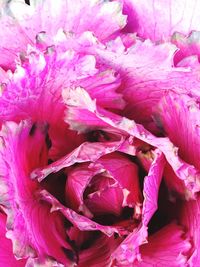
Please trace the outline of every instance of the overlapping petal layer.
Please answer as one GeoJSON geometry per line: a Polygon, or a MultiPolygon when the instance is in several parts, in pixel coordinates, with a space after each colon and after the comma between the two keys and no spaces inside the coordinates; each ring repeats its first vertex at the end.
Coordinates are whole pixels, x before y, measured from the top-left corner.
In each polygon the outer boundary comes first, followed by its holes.
{"type": "Polygon", "coordinates": [[[199,30],[199,12],[200,6],[199,2],[194,0],[190,1],[184,0],[185,1],[170,0],[172,1],[158,0],[150,0],[152,1],[144,0],[123,0],[124,6],[124,11],[128,16],[128,21],[127,25],[125,29],[129,32],[137,32],[138,36],[139,36],[145,39],[150,39],[154,41],[169,40],[174,32],[180,32],[187,35],[193,30],[199,30]]]}
{"type": "Polygon", "coordinates": [[[12,242],[7,238],[6,237],[6,216],[5,214],[1,212],[0,215],[0,260],[0,265],[1,267],[5,266],[16,267],[24,267],[26,262],[26,260],[18,260],[14,257],[12,247],[12,242]]]}
{"type": "Polygon", "coordinates": [[[123,112],[126,117],[134,119],[138,122],[148,126],[148,122],[152,121],[151,115],[152,117],[153,108],[162,97],[169,91],[175,91],[181,93],[188,93],[196,97],[199,97],[199,63],[194,68],[191,64],[181,67],[174,67],[174,55],[177,49],[177,47],[170,43],[156,44],[152,43],[148,40],[144,41],[144,42],[137,40],[136,43],[127,50],[122,50],[117,53],[113,51],[109,47],[105,50],[97,47],[95,53],[99,61],[106,66],[110,66],[120,74],[121,80],[121,85],[118,91],[122,93],[127,103],[126,107],[123,112]]]}
{"type": "Polygon", "coordinates": [[[3,247],[0,253],[0,266],[53,267],[73,266],[103,266],[160,266],[197,266],[199,259],[199,194],[200,188],[199,141],[199,101],[200,97],[199,74],[199,1],[151,1],[123,0],[117,1],[89,0],[83,1],[55,0],[31,0],[28,6],[22,0],[0,1],[0,39],[0,127],[0,237],[3,247]],[[177,207],[177,214],[168,214],[173,212],[177,207]]]}
{"type": "Polygon", "coordinates": [[[64,217],[58,211],[51,212],[51,206],[46,202],[41,200],[39,196],[40,186],[37,182],[30,179],[30,172],[37,166],[44,166],[47,162],[47,146],[45,140],[47,133],[47,127],[43,124],[39,124],[33,128],[28,122],[21,122],[19,126],[14,123],[7,123],[3,128],[1,132],[1,169],[2,181],[7,189],[5,198],[5,191],[2,205],[5,206],[6,212],[8,216],[7,223],[8,232],[7,236],[12,240],[14,253],[18,258],[29,257],[38,258],[41,264],[49,256],[64,264],[69,264],[76,260],[75,255],[71,246],[66,240],[66,235],[64,225],[64,217]],[[73,257],[70,256],[72,253],[73,257]]]}
{"type": "Polygon", "coordinates": [[[168,138],[163,138],[157,137],[152,134],[148,131],[141,125],[137,124],[133,121],[128,119],[106,111],[101,109],[97,107],[95,103],[89,96],[85,90],[80,88],[76,88],[76,89],[68,91],[64,91],[63,95],[65,103],[69,106],[66,112],[66,121],[72,129],[82,132],[86,131],[88,128],[93,129],[102,129],[114,132],[119,134],[120,133],[126,137],[130,135],[139,139],[154,147],[158,147],[164,154],[167,160],[171,166],[178,177],[183,180],[186,186],[193,194],[199,190],[199,170],[193,166],[183,161],[179,156],[177,152],[177,148],[170,142],[168,138]],[[79,98],[81,94],[82,98],[79,98]]]}
{"type": "Polygon", "coordinates": [[[28,45],[36,44],[46,33],[48,36],[47,41],[47,45],[51,45],[54,44],[55,37],[59,29],[63,29],[66,33],[78,35],[86,31],[91,31],[102,41],[109,38],[113,34],[125,26],[126,20],[126,16],[122,15],[122,8],[120,2],[109,2],[88,0],[83,2],[78,0],[72,2],[59,0],[55,2],[54,0],[36,1],[30,1],[30,6],[26,5],[23,1],[13,0],[15,1],[3,1],[1,5],[1,24],[4,31],[0,31],[0,37],[1,41],[0,50],[2,55],[0,65],[7,69],[10,68],[14,69],[16,65],[15,60],[18,54],[26,51],[28,45]],[[39,36],[37,35],[43,33],[39,36]]]}

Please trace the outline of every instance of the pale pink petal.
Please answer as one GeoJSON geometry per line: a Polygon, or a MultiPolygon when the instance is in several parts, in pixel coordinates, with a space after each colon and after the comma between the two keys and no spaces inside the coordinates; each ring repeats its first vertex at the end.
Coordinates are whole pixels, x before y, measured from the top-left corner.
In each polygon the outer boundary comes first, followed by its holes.
{"type": "Polygon", "coordinates": [[[64,216],[59,211],[51,212],[51,206],[46,202],[39,198],[40,186],[38,182],[30,179],[30,172],[38,166],[42,167],[47,164],[47,155],[48,151],[46,141],[48,127],[43,122],[33,126],[28,122],[23,121],[18,125],[12,122],[4,124],[1,133],[1,159],[0,163],[1,173],[1,181],[7,189],[7,195],[4,190],[0,193],[3,194],[2,203],[8,216],[7,223],[8,230],[7,235],[12,241],[13,245],[13,251],[16,256],[20,258],[33,257],[42,262],[46,257],[50,256],[63,264],[67,264],[72,262],[76,262],[76,255],[72,248],[66,241],[67,238],[64,223],[64,216]]]}
{"type": "Polygon", "coordinates": [[[51,0],[39,1],[30,1],[30,6],[26,5],[24,1],[13,0],[8,2],[4,1],[1,5],[1,26],[0,35],[1,43],[0,47],[1,57],[0,65],[4,67],[13,69],[16,67],[15,60],[20,52],[26,51],[27,45],[30,44],[37,44],[41,38],[37,34],[47,35],[47,46],[53,45],[56,42],[55,37],[58,31],[62,29],[67,33],[77,35],[87,31],[93,32],[96,37],[103,41],[107,39],[116,32],[123,28],[126,23],[126,16],[122,15],[122,5],[118,2],[112,2],[94,1],[90,0],[84,1],[76,0],[72,2],[68,0],[64,1],[60,0],[56,1],[51,0]]]}
{"type": "Polygon", "coordinates": [[[16,15],[17,13],[22,21],[26,16],[30,16],[32,12],[31,8],[27,5],[26,5],[24,1],[10,1],[10,3],[7,1],[1,1],[0,8],[1,6],[1,15],[0,22],[2,26],[0,32],[0,37],[1,41],[0,50],[1,55],[0,66],[7,70],[8,69],[14,70],[16,68],[16,64],[15,60],[17,59],[19,53],[26,50],[28,44],[33,44],[35,36],[30,39],[29,31],[25,30],[25,28],[21,26],[19,21],[11,16],[12,12],[10,9],[10,5],[17,4],[15,9],[16,15]]]}
{"type": "Polygon", "coordinates": [[[125,136],[126,138],[132,136],[154,147],[158,148],[162,151],[166,158],[168,162],[171,166],[176,175],[182,180],[187,188],[193,194],[198,191],[200,186],[198,181],[200,176],[199,170],[192,165],[185,162],[179,157],[178,153],[178,149],[174,145],[168,138],[164,137],[157,137],[152,134],[148,131],[141,125],[136,123],[132,120],[122,117],[110,112],[108,112],[96,106],[95,100],[94,102],[85,90],[81,88],[77,88],[70,90],[65,90],[63,93],[64,102],[66,103],[67,107],[65,120],[69,124],[71,128],[80,132],[85,132],[89,129],[97,129],[106,131],[125,136]]]}
{"type": "Polygon", "coordinates": [[[12,243],[7,237],[6,239],[6,215],[0,212],[0,266],[2,267],[6,266],[13,267],[24,267],[26,263],[26,260],[17,260],[13,254],[12,243]]]}
{"type": "Polygon", "coordinates": [[[152,122],[152,116],[153,108],[166,92],[176,90],[176,92],[184,93],[190,93],[191,95],[200,96],[199,89],[199,80],[198,76],[199,70],[199,65],[195,68],[181,67],[174,67],[173,58],[177,48],[170,43],[165,43],[156,45],[147,40],[143,42],[138,41],[127,51],[119,53],[114,52],[110,49],[105,50],[98,47],[95,52],[97,60],[106,66],[111,67],[120,74],[121,80],[121,85],[118,91],[123,94],[124,98],[127,103],[126,108],[122,114],[129,118],[134,119],[138,122],[148,125],[149,122],[152,122]]]}
{"type": "MultiPolygon", "coordinates": [[[[71,32],[77,34],[87,31],[93,32],[100,40],[104,40],[108,38],[117,31],[124,27],[126,23],[126,16],[122,15],[122,5],[118,2],[104,2],[99,0],[97,1],[88,0],[84,1],[76,0],[72,2],[68,0],[66,1],[59,0],[55,2],[56,1],[50,0],[46,0],[41,3],[40,1],[36,1],[37,4],[34,16],[31,18],[37,21],[37,25],[38,29],[41,29],[52,35],[56,33],[58,29],[63,28],[67,32],[71,32]],[[42,16],[43,13],[51,15],[51,21],[46,16],[42,16]]],[[[31,6],[33,5],[34,1],[31,1],[31,6]]],[[[30,23],[29,27],[32,28],[30,23]]]]}
{"type": "Polygon", "coordinates": [[[196,200],[192,200],[183,202],[180,211],[180,220],[181,224],[185,227],[188,232],[191,239],[192,245],[191,249],[187,255],[189,258],[188,262],[188,266],[198,266],[198,264],[200,260],[200,250],[199,252],[200,244],[200,227],[199,223],[200,215],[200,211],[199,213],[200,208],[199,203],[200,205],[200,200],[199,195],[196,200]]]}
{"type": "Polygon", "coordinates": [[[174,223],[171,223],[153,235],[149,237],[148,242],[140,247],[141,255],[141,262],[134,263],[134,266],[149,267],[156,265],[156,267],[171,266],[172,263],[174,267],[175,266],[187,266],[187,258],[185,255],[189,250],[191,246],[189,239],[185,237],[185,233],[182,228],[174,223]]]}
{"type": "MultiPolygon", "coordinates": [[[[172,36],[171,40],[179,49],[176,53],[174,59],[175,64],[179,64],[180,66],[180,61],[187,57],[196,56],[197,56],[198,59],[200,55],[200,48],[199,44],[200,36],[200,32],[198,31],[194,31],[188,36],[189,35],[184,35],[180,33],[176,33],[172,36]]],[[[188,65],[192,65],[191,63],[188,65]]],[[[195,60],[194,58],[193,61],[195,60]]]]}
{"type": "Polygon", "coordinates": [[[200,18],[199,13],[200,5],[199,1],[194,0],[190,1],[184,0],[185,1],[175,0],[168,1],[162,0],[123,0],[124,6],[124,13],[128,15],[128,22],[125,30],[129,32],[137,32],[138,36],[139,36],[145,39],[149,38],[154,41],[169,40],[171,35],[175,32],[179,32],[187,35],[193,30],[200,30],[199,21],[200,18]]]}

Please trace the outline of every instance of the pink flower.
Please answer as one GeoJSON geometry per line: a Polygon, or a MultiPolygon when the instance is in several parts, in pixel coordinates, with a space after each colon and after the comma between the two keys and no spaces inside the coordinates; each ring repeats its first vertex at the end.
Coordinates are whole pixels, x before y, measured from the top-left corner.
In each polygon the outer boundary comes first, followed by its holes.
{"type": "Polygon", "coordinates": [[[29,6],[21,0],[1,1],[0,58],[0,201],[0,266],[54,266],[103,267],[158,266],[197,266],[200,260],[199,217],[200,168],[199,159],[200,153],[199,144],[199,96],[199,4],[195,1],[186,1],[182,5],[177,1],[139,1],[131,0],[105,1],[31,0],[29,6]]]}

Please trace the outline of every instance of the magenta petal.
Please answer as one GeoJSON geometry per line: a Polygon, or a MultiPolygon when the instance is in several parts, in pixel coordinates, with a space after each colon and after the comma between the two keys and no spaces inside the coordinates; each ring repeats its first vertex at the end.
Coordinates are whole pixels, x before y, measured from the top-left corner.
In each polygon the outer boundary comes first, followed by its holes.
{"type": "Polygon", "coordinates": [[[93,214],[98,215],[105,215],[106,213],[116,215],[114,216],[118,216],[121,214],[122,210],[123,198],[123,194],[122,190],[118,187],[117,188],[113,187],[111,187],[100,191],[100,190],[89,195],[85,202],[86,205],[93,214]]]}
{"type": "Polygon", "coordinates": [[[199,213],[200,207],[200,200],[199,195],[196,200],[186,201],[184,202],[180,211],[180,218],[181,224],[188,230],[189,238],[190,236],[192,242],[192,246],[191,250],[187,255],[189,258],[188,262],[190,267],[191,266],[198,266],[198,264],[200,260],[200,234],[199,236],[200,228],[199,222],[200,218],[200,211],[199,213]]]}
{"type": "Polygon", "coordinates": [[[91,216],[90,211],[94,214],[105,213],[107,212],[112,214],[113,213],[119,215],[121,211],[122,207],[123,197],[122,189],[114,184],[114,179],[104,176],[103,172],[107,171],[106,169],[102,169],[102,166],[97,166],[83,165],[73,169],[71,172],[69,170],[68,174],[65,191],[66,195],[66,200],[68,204],[74,210],[78,211],[82,211],[86,216],[91,216]],[[83,195],[84,191],[86,192],[87,188],[91,190],[91,186],[96,188],[93,193],[88,194],[86,199],[83,199],[83,195]],[[112,184],[109,182],[112,181],[112,184]]]}
{"type": "Polygon", "coordinates": [[[5,191],[0,191],[3,196],[1,204],[7,208],[5,210],[8,216],[7,223],[8,231],[7,236],[12,240],[14,253],[18,258],[31,257],[37,258],[41,263],[46,257],[50,256],[63,264],[67,264],[71,262],[76,261],[76,257],[70,258],[69,253],[75,254],[66,240],[66,234],[64,224],[64,216],[58,212],[50,212],[50,205],[46,202],[42,201],[39,196],[40,186],[38,182],[31,180],[29,174],[37,166],[44,166],[47,162],[47,145],[45,141],[47,133],[47,125],[40,123],[32,126],[30,123],[23,121],[18,125],[11,122],[4,125],[1,132],[1,160],[0,164],[1,168],[1,182],[5,187],[5,191]]]}
{"type": "Polygon", "coordinates": [[[26,260],[17,260],[14,256],[13,254],[12,243],[7,237],[6,239],[6,215],[0,212],[0,266],[2,267],[6,266],[13,267],[24,267],[26,263],[26,260]]]}
{"type": "Polygon", "coordinates": [[[142,220],[141,224],[138,229],[136,229],[130,234],[129,234],[112,255],[119,263],[119,264],[123,264],[128,265],[132,264],[135,260],[140,258],[140,253],[139,246],[147,242],[147,237],[148,235],[147,230],[148,224],[152,216],[157,208],[157,204],[159,188],[162,177],[164,166],[164,158],[161,152],[158,149],[154,154],[154,159],[149,170],[148,176],[145,177],[144,188],[143,190],[144,200],[142,212],[142,220]]]}
{"type": "Polygon", "coordinates": [[[158,195],[159,189],[163,174],[163,172],[165,164],[165,160],[163,154],[158,150],[157,150],[153,153],[154,159],[154,161],[153,161],[148,174],[145,178],[144,183],[144,187],[143,192],[144,198],[142,214],[143,214],[143,223],[146,227],[147,226],[151,218],[157,209],[158,208],[157,203],[158,199],[158,195]]]}
{"type": "Polygon", "coordinates": [[[91,181],[90,186],[86,189],[88,189],[88,193],[86,190],[86,197],[84,202],[89,209],[95,215],[105,215],[106,213],[111,214],[118,216],[121,214],[123,205],[123,197],[124,199],[122,188],[121,189],[119,185],[111,176],[111,178],[109,172],[108,174],[106,169],[104,174],[95,176],[91,181]]]}
{"type": "Polygon", "coordinates": [[[198,11],[200,8],[200,2],[193,0],[189,1],[173,0],[169,1],[161,0],[151,1],[145,0],[123,0],[125,6],[124,10],[125,14],[129,15],[130,19],[129,18],[127,26],[125,29],[132,32],[137,32],[139,36],[145,39],[149,38],[154,41],[167,40],[175,32],[179,32],[183,33],[187,35],[193,30],[200,30],[199,21],[200,16],[198,11]]]}
{"type": "Polygon", "coordinates": [[[51,211],[55,211],[58,210],[76,227],[80,230],[83,231],[100,231],[106,235],[110,237],[111,236],[115,233],[117,233],[120,235],[127,234],[128,230],[121,228],[123,227],[107,226],[101,225],[84,216],[79,214],[71,209],[64,206],[55,198],[49,193],[47,191],[43,190],[40,194],[42,198],[48,202],[52,205],[52,207],[51,211]]]}
{"type": "Polygon", "coordinates": [[[166,164],[166,166],[164,172],[164,180],[168,189],[168,191],[172,193],[172,195],[175,191],[177,193],[184,198],[188,199],[189,197],[193,198],[194,196],[191,192],[185,185],[183,181],[179,179],[169,164],[166,164]]]}
{"type": "Polygon", "coordinates": [[[161,123],[164,130],[173,143],[179,148],[178,152],[182,159],[193,165],[200,170],[200,164],[198,159],[200,155],[200,150],[199,139],[200,133],[199,129],[200,121],[200,115],[199,104],[192,98],[187,95],[180,95],[175,93],[171,93],[165,96],[161,101],[157,112],[161,123]]]}
{"type": "Polygon", "coordinates": [[[51,173],[55,173],[64,168],[67,167],[71,166],[76,163],[91,162],[95,161],[104,155],[112,152],[117,150],[122,144],[123,144],[124,140],[123,137],[120,141],[112,142],[108,142],[102,143],[100,142],[96,143],[92,143],[86,142],[82,144],[77,148],[71,152],[71,153],[56,161],[44,168],[34,170],[31,175],[32,180],[33,179],[38,179],[38,181],[41,181],[51,173]]]}
{"type": "Polygon", "coordinates": [[[85,204],[84,206],[83,194],[86,188],[89,184],[93,177],[94,176],[103,171],[100,169],[89,168],[88,164],[84,164],[82,165],[81,165],[76,168],[72,169],[72,171],[68,171],[67,175],[66,188],[65,186],[66,201],[68,205],[69,206],[78,212],[79,211],[86,212],[82,209],[86,209],[85,204]]]}
{"type": "Polygon", "coordinates": [[[171,223],[153,235],[148,238],[148,243],[140,247],[141,255],[141,262],[135,263],[134,266],[149,267],[154,265],[159,267],[170,266],[173,262],[173,266],[187,266],[187,258],[185,255],[190,249],[191,245],[188,239],[184,235],[185,233],[182,228],[174,223],[171,223]]]}
{"type": "Polygon", "coordinates": [[[97,100],[97,103],[101,106],[105,108],[112,109],[123,109],[125,106],[125,102],[121,94],[116,92],[121,83],[120,75],[116,75],[116,73],[112,70],[107,69],[109,70],[101,70],[95,75],[91,77],[87,77],[87,78],[80,82],[80,84],[83,88],[87,88],[88,93],[89,93],[92,98],[97,100]]]}
{"type": "Polygon", "coordinates": [[[94,243],[91,248],[84,250],[80,253],[80,260],[79,267],[84,267],[88,266],[92,267],[96,267],[115,266],[110,264],[113,262],[110,256],[113,250],[115,249],[119,242],[112,237],[110,238],[104,237],[106,236],[101,236],[98,241],[94,243]]]}
{"type": "Polygon", "coordinates": [[[141,203],[141,194],[139,184],[138,173],[138,169],[136,165],[125,157],[123,154],[117,153],[111,153],[113,154],[106,155],[99,159],[98,161],[113,177],[118,183],[122,190],[124,196],[123,199],[123,206],[127,206],[132,207],[141,203]]]}
{"type": "Polygon", "coordinates": [[[138,178],[137,169],[136,165],[130,161],[124,156],[118,153],[112,153],[102,157],[93,164],[87,165],[81,165],[68,172],[68,177],[66,185],[66,196],[68,204],[76,210],[87,212],[86,206],[95,214],[103,212],[114,213],[119,215],[123,207],[128,206],[133,207],[141,202],[141,197],[138,178]],[[95,189],[90,192],[87,196],[87,199],[83,200],[83,194],[87,187],[89,188],[93,187],[96,183],[95,189]]]}
{"type": "Polygon", "coordinates": [[[199,186],[198,180],[200,176],[199,170],[194,167],[194,166],[187,163],[182,160],[177,153],[178,149],[174,145],[168,138],[163,138],[157,137],[152,134],[148,131],[141,125],[136,123],[132,120],[127,119],[126,117],[122,117],[110,112],[108,112],[98,107],[94,101],[90,97],[86,91],[82,88],[74,88],[76,89],[66,90],[63,93],[63,97],[67,107],[65,121],[69,124],[71,128],[80,132],[84,132],[90,129],[99,129],[103,130],[128,137],[133,136],[140,140],[157,148],[162,151],[166,158],[168,162],[171,166],[176,175],[182,180],[189,191],[193,194],[199,190],[199,186]]]}

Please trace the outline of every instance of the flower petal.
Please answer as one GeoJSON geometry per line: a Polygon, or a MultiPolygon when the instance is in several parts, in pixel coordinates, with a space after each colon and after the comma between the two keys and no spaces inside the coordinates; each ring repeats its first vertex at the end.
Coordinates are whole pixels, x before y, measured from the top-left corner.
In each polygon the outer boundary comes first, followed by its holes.
{"type": "Polygon", "coordinates": [[[187,255],[189,258],[188,262],[188,266],[195,266],[199,263],[200,257],[200,249],[199,251],[200,245],[200,237],[199,233],[200,229],[199,224],[200,215],[199,210],[200,208],[199,203],[200,205],[200,200],[199,195],[196,200],[194,200],[186,201],[182,203],[182,207],[180,210],[180,221],[183,226],[187,228],[188,234],[191,239],[192,245],[191,249],[187,255]]]}
{"type": "Polygon", "coordinates": [[[122,14],[122,5],[118,2],[105,2],[100,0],[96,1],[89,0],[85,1],[75,0],[73,3],[68,0],[64,1],[60,0],[56,1],[51,0],[39,1],[30,1],[30,6],[23,1],[11,0],[13,1],[4,1],[1,5],[1,17],[0,21],[2,26],[0,32],[1,45],[0,46],[0,51],[2,55],[0,65],[6,68],[15,68],[15,60],[18,54],[25,51],[28,44],[34,45],[37,42],[36,37],[40,32],[47,34],[50,40],[48,40],[47,46],[53,45],[55,41],[55,37],[59,29],[63,29],[67,33],[72,33],[76,35],[80,34],[86,31],[90,31],[101,40],[109,39],[110,36],[125,26],[127,17],[122,14]],[[49,14],[48,16],[44,16],[43,14],[49,14]]]}
{"type": "Polygon", "coordinates": [[[69,90],[63,92],[63,97],[67,107],[65,121],[69,124],[71,128],[80,132],[84,132],[90,129],[97,129],[102,130],[114,133],[126,137],[126,138],[132,136],[154,147],[159,148],[159,150],[163,152],[168,162],[177,176],[182,180],[189,191],[193,194],[199,191],[199,187],[200,171],[193,166],[187,163],[182,160],[179,156],[177,152],[177,148],[173,144],[168,138],[158,137],[155,136],[148,131],[140,124],[136,124],[133,120],[129,120],[129,119],[104,110],[98,107],[94,101],[90,97],[86,91],[82,88],[77,88],[69,90]]]}
{"type": "MultiPolygon", "coordinates": [[[[188,35],[186,36],[180,33],[176,33],[172,36],[171,40],[179,49],[175,55],[174,60],[175,64],[180,64],[179,62],[184,59],[188,57],[194,56],[196,55],[199,59],[200,53],[200,48],[199,44],[200,38],[200,32],[198,31],[193,31],[188,37],[188,35]]],[[[193,60],[195,61],[195,56],[193,60]]]]}
{"type": "MultiPolygon", "coordinates": [[[[124,27],[126,22],[126,16],[122,15],[122,5],[118,2],[106,2],[99,0],[95,1],[89,0],[84,1],[76,0],[72,3],[69,0],[65,1],[59,0],[55,2],[52,0],[46,0],[41,3],[40,1],[34,1],[37,5],[35,13],[33,19],[38,22],[38,28],[51,33],[51,34],[56,33],[59,28],[63,28],[67,32],[73,32],[77,34],[87,31],[93,32],[100,40],[104,40],[110,37],[114,33],[124,27]],[[49,21],[48,17],[41,16],[42,13],[49,14],[53,20],[49,21]]],[[[31,5],[34,3],[31,1],[31,5]]]]}
{"type": "Polygon", "coordinates": [[[48,202],[52,205],[51,211],[57,211],[59,210],[67,219],[69,221],[76,227],[80,230],[83,231],[100,231],[106,235],[110,237],[111,236],[115,233],[122,235],[127,234],[128,230],[121,228],[123,227],[115,226],[106,226],[99,224],[84,216],[77,213],[71,209],[64,206],[53,196],[45,190],[43,190],[40,194],[42,198],[43,199],[48,202]]]}
{"type": "Polygon", "coordinates": [[[71,247],[66,240],[66,234],[64,224],[64,216],[58,212],[50,212],[50,205],[39,198],[40,186],[38,182],[31,180],[29,174],[37,166],[44,166],[47,162],[47,145],[45,141],[48,127],[44,124],[40,123],[33,126],[28,122],[23,121],[18,125],[12,122],[5,124],[1,131],[1,160],[0,164],[1,168],[1,181],[7,189],[7,193],[5,196],[5,191],[1,192],[4,196],[3,200],[7,198],[5,202],[1,203],[6,208],[5,210],[8,216],[7,223],[8,231],[7,236],[12,240],[14,253],[19,258],[29,257],[38,258],[39,261],[43,262],[44,258],[50,256],[64,264],[69,264],[76,261],[76,255],[71,247]]]}
{"type": "Polygon", "coordinates": [[[120,75],[121,81],[121,85],[118,91],[122,93],[127,104],[123,114],[127,117],[135,120],[140,123],[147,124],[153,121],[151,117],[153,110],[153,108],[166,92],[174,90],[181,93],[190,93],[191,95],[200,96],[199,89],[199,80],[198,76],[199,70],[199,66],[195,68],[181,67],[174,67],[173,65],[174,55],[177,49],[172,43],[165,43],[156,45],[147,40],[143,42],[137,40],[133,46],[126,51],[119,53],[114,52],[110,49],[105,50],[97,47],[95,52],[97,60],[101,62],[105,65],[113,68],[120,75]]]}
{"type": "Polygon", "coordinates": [[[10,240],[6,238],[6,215],[0,212],[0,262],[0,266],[19,267],[24,267],[26,263],[26,260],[18,260],[14,257],[12,248],[12,244],[10,240]]]}
{"type": "Polygon", "coordinates": [[[82,211],[85,215],[87,211],[88,212],[89,212],[85,206],[83,196],[84,192],[94,176],[102,172],[102,169],[94,168],[89,168],[88,164],[82,164],[77,167],[73,168],[72,170],[67,172],[67,178],[65,190],[66,200],[67,204],[76,211],[82,211]]]}
{"type": "Polygon", "coordinates": [[[161,101],[157,110],[159,119],[166,134],[179,149],[178,152],[182,159],[193,165],[200,170],[200,164],[198,159],[200,155],[199,137],[200,135],[199,129],[200,125],[200,118],[199,120],[200,111],[198,102],[193,98],[187,95],[182,94],[181,96],[175,93],[170,93],[164,97],[161,101]]]}
{"type": "Polygon", "coordinates": [[[185,255],[190,249],[191,245],[188,239],[184,237],[184,232],[182,228],[174,223],[171,223],[153,235],[149,237],[148,242],[140,247],[141,253],[141,262],[135,263],[134,266],[148,267],[155,265],[159,267],[170,266],[173,262],[173,266],[187,266],[187,258],[185,255]]]}
{"type": "Polygon", "coordinates": [[[151,218],[157,209],[158,208],[157,204],[159,189],[163,174],[164,166],[165,166],[165,162],[163,154],[158,150],[156,150],[153,154],[154,159],[150,167],[148,174],[149,175],[145,177],[144,183],[143,196],[144,194],[143,213],[143,223],[146,227],[147,226],[151,218]]]}
{"type": "Polygon", "coordinates": [[[86,86],[88,91],[92,97],[96,98],[98,103],[105,107],[109,108],[120,109],[124,107],[124,101],[121,95],[116,92],[120,82],[119,77],[116,77],[113,72],[104,68],[96,69],[96,62],[94,56],[82,54],[83,47],[78,51],[74,52],[64,51],[46,51],[47,53],[40,52],[36,49],[30,47],[28,53],[25,57],[25,61],[21,63],[5,85],[4,75],[1,80],[2,84],[2,95],[0,99],[0,123],[9,120],[19,121],[28,117],[35,121],[47,121],[50,126],[49,133],[52,144],[50,152],[50,158],[54,160],[70,152],[82,142],[84,138],[73,131],[69,130],[66,124],[63,120],[65,107],[62,101],[61,93],[64,87],[73,86],[77,84],[86,86]],[[75,141],[73,142],[69,141],[72,137],[75,141]],[[48,112],[53,109],[55,112],[48,112]]]}
{"type": "Polygon", "coordinates": [[[142,212],[142,220],[141,225],[125,238],[125,239],[114,252],[112,256],[119,264],[126,265],[131,265],[135,260],[140,258],[140,254],[139,247],[142,244],[147,242],[147,238],[148,234],[147,232],[148,224],[157,207],[158,194],[161,181],[164,167],[164,158],[162,154],[158,149],[154,154],[154,159],[149,170],[148,176],[145,177],[144,188],[143,190],[144,200],[142,212]]]}
{"type": "Polygon", "coordinates": [[[172,34],[177,31],[187,35],[193,30],[200,30],[199,21],[200,17],[199,16],[200,3],[194,0],[190,1],[184,0],[185,1],[177,0],[166,1],[164,0],[150,0],[152,1],[144,0],[123,0],[125,6],[124,11],[130,18],[128,21],[126,30],[129,32],[137,32],[138,36],[139,36],[145,39],[150,39],[154,41],[157,41],[169,39],[172,34]]]}
{"type": "Polygon", "coordinates": [[[71,152],[71,153],[56,161],[46,167],[37,169],[32,172],[31,177],[32,179],[36,179],[40,182],[51,173],[55,173],[64,168],[71,166],[76,163],[91,162],[95,161],[102,156],[117,150],[122,145],[123,145],[124,140],[122,137],[120,141],[112,142],[108,142],[100,143],[102,142],[92,143],[86,142],[82,144],[77,148],[71,152]]]}
{"type": "Polygon", "coordinates": [[[80,264],[79,262],[80,267],[90,266],[92,267],[96,267],[96,266],[100,267],[111,266],[112,260],[110,257],[110,256],[112,252],[116,247],[119,243],[119,241],[114,239],[113,237],[109,238],[102,236],[95,242],[91,248],[84,250],[80,253],[80,264]]]}
{"type": "Polygon", "coordinates": [[[98,162],[108,171],[119,184],[119,185],[122,189],[124,194],[123,206],[127,206],[132,207],[141,203],[141,195],[139,183],[138,173],[138,169],[135,163],[132,162],[122,154],[118,153],[113,153],[102,157],[96,162],[98,162]]]}

